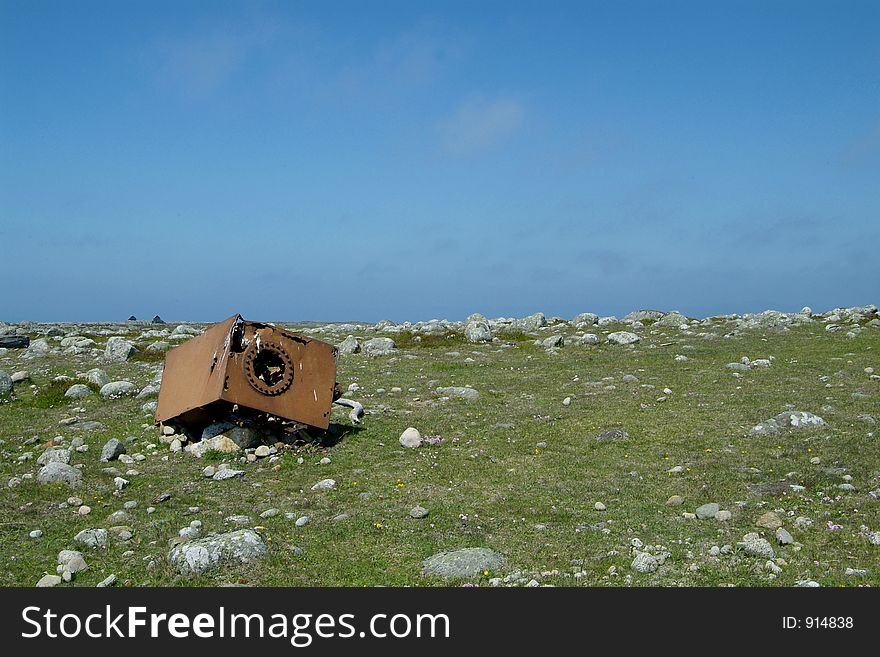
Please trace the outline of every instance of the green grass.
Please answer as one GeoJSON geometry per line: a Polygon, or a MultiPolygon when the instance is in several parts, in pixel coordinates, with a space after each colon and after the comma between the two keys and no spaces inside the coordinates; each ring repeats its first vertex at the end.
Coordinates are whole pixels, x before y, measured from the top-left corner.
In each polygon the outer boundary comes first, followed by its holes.
{"type": "Polygon", "coordinates": [[[74,384],[83,384],[90,388],[94,394],[99,391],[100,387],[93,383],[83,380],[70,380],[50,381],[40,388],[38,393],[31,400],[30,405],[40,409],[49,409],[67,405],[77,400],[68,399],[64,396],[66,391],[74,384]]]}
{"type": "MultiPolygon", "coordinates": [[[[880,547],[869,544],[859,527],[880,531],[880,503],[868,494],[880,486],[878,427],[858,418],[869,413],[880,422],[880,385],[863,371],[868,366],[880,371],[880,330],[869,328],[853,340],[816,324],[782,332],[751,332],[732,339],[707,340],[654,326],[637,330],[643,341],[633,347],[564,347],[552,355],[533,345],[534,335],[498,336],[516,347],[466,344],[458,337],[392,335],[401,351],[392,357],[340,356],[337,379],[345,386],[356,380],[363,390],[353,394],[369,411],[357,430],[350,429],[346,410],[334,410],[331,420],[345,430],[340,440],[281,451],[279,461],[243,464],[228,454],[210,454],[204,459],[169,452],[138,400],[66,399],[50,378],[99,366],[143,386],[153,375],[140,361],[105,366],[88,359],[56,357],[27,364],[39,395],[18,389],[19,400],[0,405],[0,485],[0,585],[32,586],[44,572],[54,572],[56,556],[82,528],[106,526],[106,517],[132,499],[133,540],[84,553],[91,569],[78,575],[76,584],[93,585],[111,573],[128,585],[212,585],[235,581],[261,585],[444,585],[421,574],[421,560],[443,549],[486,545],[507,555],[507,566],[493,577],[517,571],[555,585],[789,586],[806,578],[830,587],[880,583],[880,547]],[[269,555],[251,566],[227,566],[195,580],[183,580],[167,565],[168,541],[193,519],[202,520],[206,532],[229,530],[225,516],[248,514],[269,543],[269,555]],[[9,478],[36,473],[40,444],[59,434],[68,440],[81,435],[90,449],[71,460],[83,464],[84,484],[77,492],[24,479],[15,489],[5,486],[9,478]],[[127,450],[148,457],[128,467],[139,471],[119,497],[113,495],[113,478],[99,461],[100,448],[109,437],[136,437],[127,450]],[[823,416],[828,427],[766,438],[750,438],[751,426],[784,410],[786,403],[823,416]],[[712,546],[734,545],[749,531],[763,531],[785,563],[778,578],[769,579],[765,561],[737,551],[717,559],[707,555],[712,546]],[[633,573],[629,548],[633,538],[666,548],[672,556],[656,573],[633,573]],[[753,526],[757,516],[778,508],[800,548],[778,546],[772,533],[753,526]],[[407,451],[396,440],[407,426],[444,438],[440,444],[407,451]],[[734,513],[729,522],[687,520],[682,514],[711,501],[734,513]],[[481,393],[479,401],[439,400],[427,382],[441,386],[471,385],[481,393]],[[744,356],[754,359],[773,355],[773,366],[736,377],[723,366],[744,356]],[[245,477],[219,482],[203,478],[202,468],[220,461],[246,471],[245,477]],[[81,420],[99,420],[105,428],[89,434],[58,423],[76,407],[81,420]],[[633,437],[626,443],[596,443],[597,433],[619,426],[633,437]],[[85,518],[58,506],[74,493],[94,510],[85,518]],[[821,468],[845,467],[857,490],[847,493],[836,488],[844,479],[821,468]],[[312,492],[311,485],[325,477],[337,480],[335,491],[312,492]],[[414,521],[407,512],[418,503],[430,510],[428,518],[414,521]],[[309,515],[312,522],[299,529],[283,512],[309,515]],[[667,497],[676,494],[686,499],[682,507],[666,507],[667,497]],[[797,515],[814,521],[808,530],[794,527],[797,515]],[[865,577],[845,576],[846,567],[869,570],[865,577]],[[263,520],[258,514],[271,507],[283,513],[263,520]],[[164,490],[173,493],[169,502],[152,503],[164,490]],[[639,383],[623,383],[625,373],[639,376],[639,383]],[[39,527],[45,536],[30,540],[28,532],[39,527]],[[30,450],[34,459],[20,463],[15,459],[30,450]],[[679,476],[666,472],[677,464],[685,469],[679,476]],[[807,487],[803,493],[791,492],[790,483],[807,487]],[[594,510],[597,500],[608,506],[604,513],[594,510]],[[674,362],[675,354],[687,354],[688,362],[674,362]],[[829,532],[828,521],[844,528],[829,532]]],[[[19,364],[7,355],[0,368],[13,371],[19,364]]],[[[551,333],[573,333],[560,325],[551,333]]]]}
{"type": "Polygon", "coordinates": [[[450,349],[456,347],[460,347],[468,344],[461,333],[450,331],[442,335],[430,335],[416,334],[410,331],[402,331],[399,333],[389,334],[394,341],[398,348],[404,349],[425,348],[445,348],[450,349]]]}

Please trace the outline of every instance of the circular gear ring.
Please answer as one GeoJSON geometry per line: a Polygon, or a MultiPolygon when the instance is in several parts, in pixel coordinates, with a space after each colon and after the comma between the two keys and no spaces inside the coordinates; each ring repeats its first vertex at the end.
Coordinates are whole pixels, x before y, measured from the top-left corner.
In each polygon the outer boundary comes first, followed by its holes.
{"type": "Polygon", "coordinates": [[[283,393],[292,385],[294,377],[294,368],[290,357],[282,346],[275,342],[261,340],[258,345],[256,341],[252,342],[245,350],[243,358],[243,371],[250,385],[260,393],[269,396],[276,396],[283,393]]]}

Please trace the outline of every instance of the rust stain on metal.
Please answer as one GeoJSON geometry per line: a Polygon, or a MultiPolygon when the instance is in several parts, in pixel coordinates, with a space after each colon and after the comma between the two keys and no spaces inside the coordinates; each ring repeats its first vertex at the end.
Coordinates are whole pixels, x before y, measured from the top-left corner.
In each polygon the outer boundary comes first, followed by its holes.
{"type": "Polygon", "coordinates": [[[198,430],[215,420],[227,417],[232,411],[255,417],[265,414],[271,418],[324,430],[328,429],[331,405],[342,393],[336,381],[337,347],[325,342],[295,334],[270,324],[243,320],[240,315],[233,315],[167,353],[155,418],[158,423],[176,423],[193,430],[198,430]]]}

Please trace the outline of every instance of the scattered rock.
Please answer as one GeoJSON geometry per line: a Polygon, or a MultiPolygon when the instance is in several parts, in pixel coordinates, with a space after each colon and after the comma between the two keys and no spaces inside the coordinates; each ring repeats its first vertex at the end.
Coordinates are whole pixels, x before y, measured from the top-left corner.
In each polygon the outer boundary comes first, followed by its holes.
{"type": "Polygon", "coordinates": [[[389,355],[396,351],[396,345],[392,339],[385,337],[380,337],[371,339],[365,342],[362,347],[364,352],[367,356],[380,356],[389,355]]]}
{"type": "Polygon", "coordinates": [[[412,518],[417,519],[421,519],[427,517],[429,514],[428,510],[421,506],[417,505],[410,510],[409,514],[412,518]]]}
{"type": "Polygon", "coordinates": [[[794,539],[790,533],[785,529],[780,527],[776,529],[775,535],[778,541],[782,545],[789,545],[794,543],[794,539]]]}
{"type": "Polygon", "coordinates": [[[115,438],[112,438],[106,442],[102,449],[101,456],[101,462],[107,462],[118,459],[121,455],[127,453],[124,444],[119,440],[115,438]]]}
{"type": "Polygon", "coordinates": [[[777,434],[784,430],[794,430],[824,426],[826,423],[822,418],[812,413],[801,411],[786,411],[774,417],[764,421],[752,428],[751,435],[756,436],[777,434]]]}
{"type": "Polygon", "coordinates": [[[119,336],[115,336],[109,338],[105,348],[104,356],[108,361],[124,362],[138,351],[133,344],[127,340],[119,336]]]}
{"type": "Polygon", "coordinates": [[[782,527],[783,523],[781,518],[775,512],[769,511],[760,516],[756,521],[756,526],[772,530],[775,530],[782,527]]]}
{"type": "Polygon", "coordinates": [[[413,427],[409,427],[400,435],[399,441],[402,446],[409,448],[417,448],[421,446],[422,442],[422,437],[419,431],[413,427]]]}
{"type": "Polygon", "coordinates": [[[336,481],[332,479],[324,479],[315,484],[310,489],[314,491],[323,490],[331,490],[335,489],[336,485],[336,481]]]}
{"type": "Polygon", "coordinates": [[[80,470],[65,463],[54,461],[47,464],[41,468],[37,475],[37,482],[43,484],[64,483],[73,488],[78,487],[82,481],[82,474],[80,470]]]}
{"type": "Polygon", "coordinates": [[[720,506],[716,503],[708,503],[696,508],[695,513],[696,517],[701,520],[713,518],[720,511],[720,506]]]}
{"type": "Polygon", "coordinates": [[[430,557],[423,562],[423,571],[426,575],[450,578],[468,578],[480,575],[485,571],[492,571],[497,570],[505,564],[505,557],[499,553],[487,548],[463,548],[455,550],[444,551],[430,557]]]}
{"type": "Polygon", "coordinates": [[[766,558],[774,558],[775,554],[773,549],[769,542],[756,533],[748,533],[743,537],[743,541],[739,544],[748,555],[766,558]]]}
{"type": "Polygon", "coordinates": [[[127,381],[115,381],[102,386],[99,394],[106,399],[115,399],[127,396],[132,396],[137,394],[137,389],[135,385],[127,381]]]}
{"type": "Polygon", "coordinates": [[[107,544],[108,537],[108,533],[107,529],[98,528],[94,529],[88,529],[80,531],[74,538],[75,541],[80,542],[91,548],[102,547],[107,544]]]}
{"type": "Polygon", "coordinates": [[[58,585],[62,583],[62,576],[46,574],[37,582],[36,586],[41,588],[46,587],[53,587],[58,585]]]}
{"type": "Polygon", "coordinates": [[[610,333],[607,337],[607,342],[616,345],[627,345],[637,343],[640,341],[640,337],[633,333],[624,331],[610,333]]]}
{"type": "Polygon", "coordinates": [[[436,392],[440,395],[457,397],[468,400],[475,400],[479,398],[480,394],[477,390],[469,387],[459,386],[451,386],[449,387],[440,387],[436,388],[436,392]]]}
{"type": "Polygon", "coordinates": [[[630,435],[625,430],[619,429],[611,429],[596,436],[595,440],[598,442],[620,442],[630,440],[630,435]]]}
{"type": "Polygon", "coordinates": [[[192,576],[204,573],[223,563],[234,563],[245,564],[253,562],[266,554],[268,550],[266,543],[258,533],[251,529],[242,529],[188,541],[173,548],[169,554],[169,561],[179,574],[186,576],[192,576]]]}
{"type": "Polygon", "coordinates": [[[65,392],[64,398],[79,399],[91,396],[93,394],[91,389],[86,384],[73,384],[65,392]]]}
{"type": "Polygon", "coordinates": [[[631,566],[632,570],[641,573],[650,573],[656,571],[660,565],[659,562],[655,556],[646,552],[637,552],[632,562],[631,566]]]}

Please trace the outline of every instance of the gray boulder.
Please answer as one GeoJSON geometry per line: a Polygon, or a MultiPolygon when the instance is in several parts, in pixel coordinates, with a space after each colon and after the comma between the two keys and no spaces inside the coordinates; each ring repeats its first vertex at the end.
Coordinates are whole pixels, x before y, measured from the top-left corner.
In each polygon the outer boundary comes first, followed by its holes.
{"type": "Polygon", "coordinates": [[[484,570],[493,571],[497,570],[505,564],[505,556],[488,548],[465,548],[455,550],[441,552],[430,557],[423,562],[423,572],[427,575],[451,578],[468,578],[481,575],[484,570]]]}
{"type": "Polygon", "coordinates": [[[389,355],[396,351],[396,345],[392,339],[385,337],[381,337],[368,340],[363,345],[364,353],[368,356],[378,356],[389,355]]]}
{"type": "Polygon", "coordinates": [[[525,332],[535,332],[539,329],[547,325],[546,317],[543,313],[539,312],[532,315],[519,319],[514,322],[514,328],[525,332]]]}
{"type": "Polygon", "coordinates": [[[131,342],[119,336],[114,336],[109,338],[105,348],[104,356],[107,360],[117,362],[122,362],[127,360],[138,351],[131,342]]]}
{"type": "Polygon", "coordinates": [[[43,466],[53,462],[68,464],[70,460],[71,453],[70,449],[55,447],[50,447],[43,452],[37,460],[37,464],[43,466]]]}
{"type": "Polygon", "coordinates": [[[169,561],[179,574],[189,577],[202,574],[225,563],[236,564],[248,564],[264,556],[268,551],[266,543],[258,533],[251,529],[242,529],[188,541],[173,548],[169,554],[169,561]]]}
{"type": "Polygon", "coordinates": [[[100,462],[107,462],[118,459],[120,455],[124,454],[126,451],[124,444],[119,440],[114,437],[106,442],[102,449],[100,462]]]}
{"type": "Polygon", "coordinates": [[[92,395],[92,391],[86,384],[74,384],[68,388],[64,395],[66,398],[79,399],[92,395]]]}
{"type": "Polygon", "coordinates": [[[575,326],[581,325],[592,326],[598,322],[599,316],[593,313],[581,313],[576,315],[572,321],[575,326]]]}
{"type": "Polygon", "coordinates": [[[663,317],[656,321],[656,326],[677,328],[688,323],[688,318],[676,311],[673,311],[662,316],[663,317]]]}
{"type": "Polygon", "coordinates": [[[100,396],[109,399],[115,399],[126,396],[131,396],[137,394],[138,391],[135,385],[127,381],[116,381],[105,384],[100,390],[100,396]]]}
{"type": "Polygon", "coordinates": [[[82,543],[88,547],[92,548],[103,547],[107,544],[109,534],[107,530],[102,528],[81,530],[74,538],[75,541],[82,543]]]}
{"type": "Polygon", "coordinates": [[[640,337],[632,332],[622,331],[610,333],[607,337],[607,342],[611,344],[620,345],[627,345],[636,343],[640,341],[640,337]]]}
{"type": "Polygon", "coordinates": [[[337,345],[338,350],[340,354],[354,354],[360,352],[361,349],[359,340],[352,335],[348,335],[342,342],[337,345]]]}
{"type": "Polygon", "coordinates": [[[476,320],[467,322],[464,333],[467,340],[472,343],[488,342],[492,340],[492,334],[488,323],[484,320],[476,320]]]}
{"type": "Polygon", "coordinates": [[[104,370],[97,368],[95,368],[88,371],[85,377],[88,382],[101,387],[111,382],[110,378],[104,370]]]}
{"type": "Polygon", "coordinates": [[[58,461],[54,461],[47,464],[41,468],[37,475],[37,479],[38,483],[45,484],[64,483],[73,488],[78,487],[82,482],[82,474],[80,470],[65,463],[58,461]]]}

